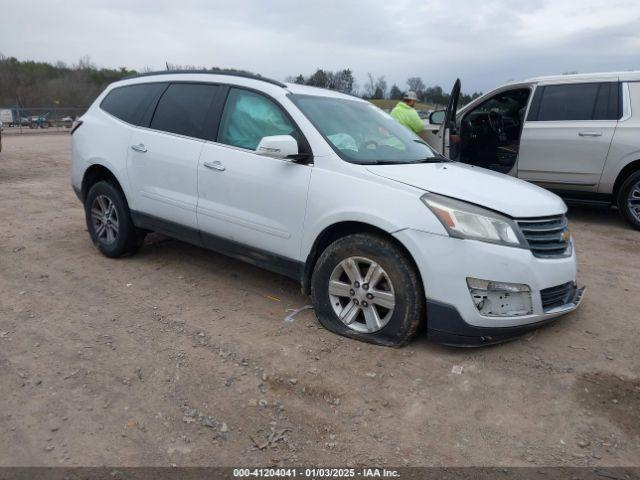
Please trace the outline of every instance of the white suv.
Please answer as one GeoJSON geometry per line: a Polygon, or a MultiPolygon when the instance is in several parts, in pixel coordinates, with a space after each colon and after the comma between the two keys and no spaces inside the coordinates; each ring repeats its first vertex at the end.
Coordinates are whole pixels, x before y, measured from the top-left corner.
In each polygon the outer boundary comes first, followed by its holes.
{"type": "Polygon", "coordinates": [[[483,344],[504,341],[577,308],[584,291],[576,286],[576,260],[565,216],[566,206],[559,197],[531,184],[507,176],[447,160],[381,110],[360,99],[327,90],[241,75],[184,72],[144,75],[111,84],[73,127],[72,185],[85,207],[88,231],[96,247],[106,256],[116,257],[138,250],[147,231],[155,231],[247,261],[300,281],[303,291],[311,295],[318,319],[328,330],[357,339],[395,347],[404,343],[425,325],[432,340],[450,344],[483,344]]]}
{"type": "Polygon", "coordinates": [[[541,77],[502,86],[465,105],[455,115],[461,82],[456,82],[452,94],[446,121],[444,111],[433,112],[429,122],[447,125],[447,135],[443,135],[443,126],[436,135],[430,130],[426,135],[427,142],[452,159],[516,176],[552,190],[572,202],[616,205],[626,220],[636,229],[640,229],[640,71],[541,77]]]}

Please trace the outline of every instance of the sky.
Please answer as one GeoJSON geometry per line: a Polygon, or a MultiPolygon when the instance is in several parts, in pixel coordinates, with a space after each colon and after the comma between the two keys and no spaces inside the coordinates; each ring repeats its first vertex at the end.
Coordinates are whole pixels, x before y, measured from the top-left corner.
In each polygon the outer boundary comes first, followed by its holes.
{"type": "Polygon", "coordinates": [[[351,68],[360,85],[364,85],[368,73],[386,78],[389,87],[394,83],[405,90],[407,77],[420,76],[427,85],[441,85],[447,92],[457,77],[461,78],[464,92],[486,91],[508,81],[550,74],[640,69],[640,0],[634,0],[377,0],[239,0],[229,1],[207,0],[114,0],[108,1],[78,0],[0,0],[0,53],[23,60],[60,61],[72,64],[87,55],[96,66],[163,69],[166,61],[173,64],[244,69],[280,80],[301,73],[308,76],[318,68],[333,69],[351,68]]]}

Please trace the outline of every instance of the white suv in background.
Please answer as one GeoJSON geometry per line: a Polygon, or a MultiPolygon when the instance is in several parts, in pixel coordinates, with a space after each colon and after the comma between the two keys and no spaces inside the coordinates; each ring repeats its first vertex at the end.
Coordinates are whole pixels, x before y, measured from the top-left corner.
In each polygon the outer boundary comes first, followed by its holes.
{"type": "Polygon", "coordinates": [[[448,344],[486,344],[506,340],[577,308],[583,292],[576,284],[576,259],[565,216],[566,206],[559,197],[538,187],[510,177],[447,160],[381,110],[360,99],[327,90],[241,75],[184,72],[142,75],[110,85],[72,128],[73,148],[72,185],[85,207],[88,231],[94,244],[105,256],[116,257],[137,251],[147,231],[155,231],[247,261],[295,279],[312,298],[318,320],[335,333],[383,345],[400,346],[426,325],[431,339],[448,344]]]}
{"type": "Polygon", "coordinates": [[[444,127],[435,135],[431,134],[425,138],[437,150],[453,159],[515,176],[552,190],[570,201],[616,205],[626,220],[636,229],[640,229],[640,71],[542,77],[501,86],[461,108],[455,115],[460,88],[459,80],[454,87],[445,121],[445,111],[436,111],[430,117],[430,122],[448,126],[447,134],[443,135],[444,127]]]}

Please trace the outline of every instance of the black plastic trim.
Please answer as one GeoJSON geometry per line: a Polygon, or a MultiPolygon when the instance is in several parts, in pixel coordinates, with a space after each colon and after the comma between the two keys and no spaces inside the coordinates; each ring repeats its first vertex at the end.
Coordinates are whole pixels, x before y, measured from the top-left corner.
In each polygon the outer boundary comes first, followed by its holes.
{"type": "Polygon", "coordinates": [[[189,227],[135,211],[130,211],[133,222],[136,227],[160,233],[216,252],[257,266],[264,269],[289,277],[302,283],[305,263],[303,262],[278,255],[237,242],[214,235],[189,227]]]}
{"type": "Polygon", "coordinates": [[[135,226],[142,229],[161,233],[176,239],[181,240],[199,246],[203,246],[199,230],[152,216],[146,214],[131,210],[131,217],[135,226]]]}
{"type": "Polygon", "coordinates": [[[599,193],[582,191],[566,190],[552,188],[549,190],[561,197],[569,204],[586,205],[609,205],[615,202],[612,194],[599,193]]]}
{"type": "Polygon", "coordinates": [[[502,343],[517,338],[530,331],[554,322],[558,317],[520,326],[508,327],[476,327],[465,322],[455,306],[433,300],[427,299],[426,303],[427,309],[427,337],[435,343],[454,346],[481,346],[502,343]]]}
{"type": "Polygon", "coordinates": [[[265,269],[288,277],[300,282],[302,282],[304,267],[304,263],[299,261],[278,255],[259,249],[214,235],[203,232],[200,233],[204,247],[222,254],[257,266],[265,269]]]}

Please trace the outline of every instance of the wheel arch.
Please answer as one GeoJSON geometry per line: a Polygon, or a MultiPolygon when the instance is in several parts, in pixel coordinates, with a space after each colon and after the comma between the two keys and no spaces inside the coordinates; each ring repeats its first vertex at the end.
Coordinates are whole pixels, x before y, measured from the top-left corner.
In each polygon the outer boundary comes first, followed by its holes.
{"type": "Polygon", "coordinates": [[[640,159],[636,159],[636,160],[629,162],[618,174],[614,183],[612,194],[613,203],[617,203],[618,194],[621,187],[625,180],[632,174],[640,169],[640,159]]]}
{"type": "Polygon", "coordinates": [[[377,226],[365,222],[357,221],[341,221],[326,227],[316,238],[310,250],[305,262],[301,282],[302,290],[305,294],[309,295],[311,291],[311,277],[317,261],[322,253],[330,244],[339,239],[349,235],[360,233],[369,233],[378,235],[388,240],[402,250],[414,267],[420,281],[422,282],[420,271],[413,257],[407,247],[389,232],[377,226]]]}
{"type": "Polygon", "coordinates": [[[91,187],[95,184],[101,181],[109,181],[122,192],[124,191],[120,182],[114,173],[110,169],[103,165],[99,164],[93,164],[84,172],[81,185],[81,200],[84,202],[91,187]]]}

